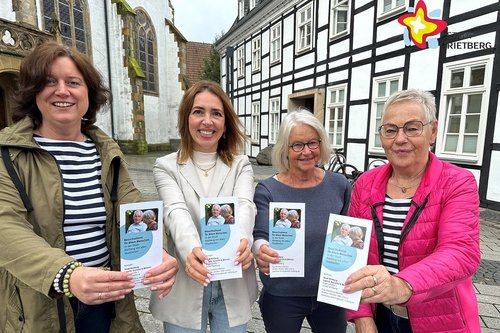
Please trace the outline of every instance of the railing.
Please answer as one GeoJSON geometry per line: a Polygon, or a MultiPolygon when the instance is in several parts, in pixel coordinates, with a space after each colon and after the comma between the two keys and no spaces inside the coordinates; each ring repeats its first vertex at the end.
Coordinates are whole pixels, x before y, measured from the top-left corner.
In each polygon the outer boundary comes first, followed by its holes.
{"type": "Polygon", "coordinates": [[[19,24],[2,19],[0,19],[0,53],[9,54],[21,57],[23,57],[30,53],[36,46],[45,41],[55,39],[51,34],[39,30],[33,27],[19,25],[19,24]]]}

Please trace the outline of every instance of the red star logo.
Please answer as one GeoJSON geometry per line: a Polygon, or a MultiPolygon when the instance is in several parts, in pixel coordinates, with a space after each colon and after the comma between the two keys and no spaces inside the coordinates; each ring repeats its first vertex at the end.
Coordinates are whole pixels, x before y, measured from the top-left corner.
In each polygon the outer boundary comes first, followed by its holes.
{"type": "Polygon", "coordinates": [[[424,1],[419,1],[413,13],[404,14],[398,18],[398,22],[409,30],[411,39],[416,46],[423,49],[427,47],[427,38],[438,34],[444,30],[447,26],[446,22],[442,20],[429,18],[427,14],[427,9],[424,1]]]}

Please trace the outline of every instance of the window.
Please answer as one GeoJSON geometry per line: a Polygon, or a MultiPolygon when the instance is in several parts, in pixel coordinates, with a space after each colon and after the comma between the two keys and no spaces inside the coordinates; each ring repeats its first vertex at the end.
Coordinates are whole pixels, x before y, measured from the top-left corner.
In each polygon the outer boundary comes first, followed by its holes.
{"type": "Polygon", "coordinates": [[[156,38],[154,29],[150,19],[144,11],[140,9],[136,9],[135,23],[138,30],[138,58],[141,68],[145,75],[143,82],[143,88],[145,92],[156,93],[157,89],[156,78],[157,74],[156,65],[156,38]]]}
{"type": "Polygon", "coordinates": [[[251,139],[256,142],[259,140],[260,128],[260,102],[253,102],[252,105],[252,128],[251,139]]]}
{"type": "Polygon", "coordinates": [[[239,19],[243,18],[244,16],[244,0],[238,0],[238,13],[239,19]]]}
{"type": "Polygon", "coordinates": [[[271,28],[271,32],[270,36],[271,40],[270,42],[271,46],[270,54],[271,58],[271,63],[280,61],[281,59],[281,23],[278,23],[271,28]]]}
{"type": "Polygon", "coordinates": [[[250,0],[249,3],[249,10],[252,10],[256,5],[256,0],[250,0]]]}
{"type": "Polygon", "coordinates": [[[437,144],[437,152],[440,157],[475,162],[482,160],[482,148],[484,144],[484,134],[486,130],[486,121],[488,110],[489,90],[492,67],[492,57],[484,57],[483,58],[452,63],[445,66],[440,109],[440,121],[439,136],[437,144]]]}
{"type": "Polygon", "coordinates": [[[279,98],[274,98],[270,100],[270,113],[269,117],[270,121],[269,128],[269,143],[276,143],[277,137],[278,136],[280,121],[279,123],[280,115],[280,98],[278,97],[279,98]]]}
{"type": "Polygon", "coordinates": [[[83,53],[87,53],[90,48],[88,44],[90,38],[85,31],[90,31],[89,27],[85,23],[85,17],[88,16],[88,9],[84,1],[80,0],[43,0],[43,19],[44,31],[51,33],[55,31],[60,31],[63,44],[74,47],[83,53]],[[54,17],[57,21],[52,21],[54,17]]]}
{"type": "Polygon", "coordinates": [[[245,63],[244,45],[237,50],[237,76],[240,77],[244,76],[245,64],[245,63]]]}
{"type": "Polygon", "coordinates": [[[406,7],[408,4],[408,0],[378,0],[378,14],[379,18],[383,18],[404,12],[405,9],[406,11],[406,7]]]}
{"type": "Polygon", "coordinates": [[[390,95],[402,89],[402,75],[391,75],[393,76],[380,77],[374,79],[371,116],[370,137],[370,150],[374,152],[383,152],[383,151],[378,131],[378,129],[382,123],[382,114],[385,102],[390,95]]]}
{"type": "Polygon", "coordinates": [[[346,99],[346,85],[337,87],[333,87],[328,89],[326,117],[326,127],[329,139],[329,142],[332,147],[338,148],[343,146],[344,142],[344,125],[345,121],[346,99]]]}
{"type": "Polygon", "coordinates": [[[349,0],[333,0],[331,12],[332,17],[331,18],[331,25],[330,36],[335,37],[344,34],[348,32],[349,17],[349,0]]]}
{"type": "Polygon", "coordinates": [[[252,71],[256,71],[260,70],[261,66],[261,38],[259,37],[252,40],[252,71]]]}
{"type": "Polygon", "coordinates": [[[312,28],[313,24],[312,19],[312,4],[308,4],[308,5],[300,9],[297,14],[297,48],[299,52],[305,50],[312,48],[312,28]]]}

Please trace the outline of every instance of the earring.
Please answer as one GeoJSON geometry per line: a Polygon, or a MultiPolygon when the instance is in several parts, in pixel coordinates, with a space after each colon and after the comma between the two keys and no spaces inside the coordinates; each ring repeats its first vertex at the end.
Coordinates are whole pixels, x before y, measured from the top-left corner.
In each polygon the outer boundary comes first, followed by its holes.
{"type": "Polygon", "coordinates": [[[223,135],[223,139],[226,139],[226,136],[224,131],[223,135]]]}

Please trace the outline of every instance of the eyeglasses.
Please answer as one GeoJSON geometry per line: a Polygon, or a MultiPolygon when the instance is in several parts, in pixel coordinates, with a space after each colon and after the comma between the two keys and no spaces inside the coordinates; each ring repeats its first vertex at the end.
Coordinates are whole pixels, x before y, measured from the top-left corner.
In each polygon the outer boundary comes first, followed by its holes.
{"type": "Polygon", "coordinates": [[[314,150],[320,147],[321,140],[317,139],[313,139],[308,142],[295,142],[289,145],[290,149],[291,147],[294,152],[299,152],[303,151],[304,147],[307,146],[310,150],[314,150]]]}
{"type": "Polygon", "coordinates": [[[403,129],[404,134],[408,137],[415,137],[421,135],[423,130],[423,126],[430,124],[432,121],[424,124],[422,121],[408,121],[403,126],[399,126],[392,124],[385,124],[380,126],[378,130],[381,136],[385,138],[391,139],[396,137],[399,131],[399,129],[403,129]]]}

